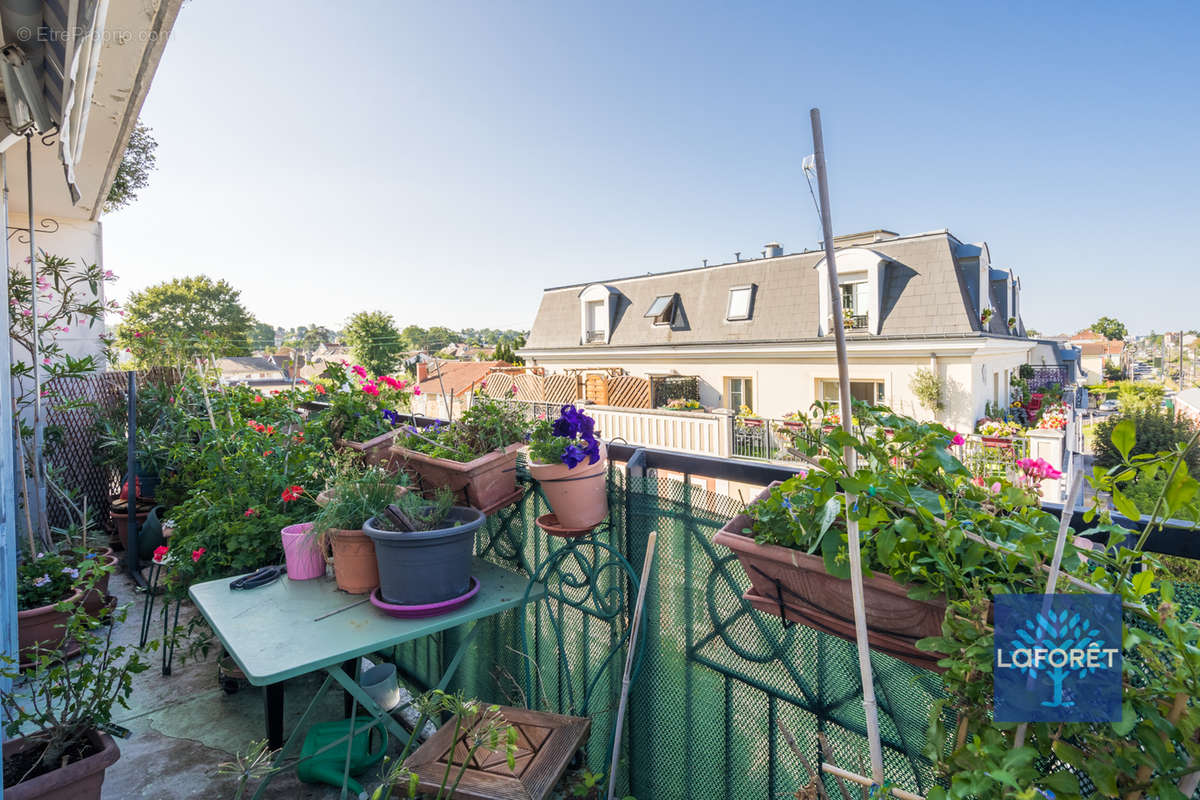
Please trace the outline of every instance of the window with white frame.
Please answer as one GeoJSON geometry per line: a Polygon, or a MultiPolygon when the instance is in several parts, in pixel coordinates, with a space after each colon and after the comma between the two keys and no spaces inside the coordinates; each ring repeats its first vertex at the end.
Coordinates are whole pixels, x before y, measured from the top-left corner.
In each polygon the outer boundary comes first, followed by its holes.
{"type": "Polygon", "coordinates": [[[678,294],[657,296],[645,314],[643,318],[653,318],[653,324],[657,326],[662,325],[669,326],[674,324],[678,301],[678,294]]]}
{"type": "MultiPolygon", "coordinates": [[[[882,404],[886,402],[885,382],[881,381],[867,381],[851,380],[850,385],[852,401],[862,402],[871,405],[882,404]]],[[[835,407],[840,406],[840,388],[838,380],[821,380],[819,396],[823,402],[831,404],[835,407]]]]}
{"type": "Polygon", "coordinates": [[[586,343],[603,342],[605,337],[605,308],[606,304],[604,300],[586,301],[585,308],[586,326],[585,337],[586,343]]]}
{"type": "Polygon", "coordinates": [[[726,407],[737,412],[744,406],[749,409],[753,409],[753,402],[752,379],[748,377],[727,377],[725,383],[726,407]]]}
{"type": "Polygon", "coordinates": [[[753,295],[756,286],[752,285],[734,287],[729,290],[726,320],[732,321],[747,320],[751,318],[753,295]]]}

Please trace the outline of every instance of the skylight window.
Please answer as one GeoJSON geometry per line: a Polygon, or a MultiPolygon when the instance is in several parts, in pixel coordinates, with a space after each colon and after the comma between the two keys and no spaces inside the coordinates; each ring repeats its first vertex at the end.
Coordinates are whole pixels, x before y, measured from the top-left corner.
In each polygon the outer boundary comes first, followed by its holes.
{"type": "Polygon", "coordinates": [[[653,325],[671,325],[674,321],[678,297],[677,293],[673,295],[657,296],[644,316],[644,318],[653,318],[653,325]]]}
{"type": "Polygon", "coordinates": [[[751,318],[751,310],[754,291],[754,285],[730,288],[729,294],[726,319],[731,321],[742,320],[747,320],[751,318]]]}

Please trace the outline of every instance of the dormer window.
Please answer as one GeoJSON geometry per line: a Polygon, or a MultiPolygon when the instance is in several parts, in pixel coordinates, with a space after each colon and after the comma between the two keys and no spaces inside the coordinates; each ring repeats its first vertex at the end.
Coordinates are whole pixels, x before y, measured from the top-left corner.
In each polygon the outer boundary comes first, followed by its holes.
{"type": "Polygon", "coordinates": [[[581,320],[580,343],[584,345],[595,344],[608,344],[611,340],[613,323],[619,293],[612,287],[601,284],[591,284],[579,294],[581,320]]]}
{"type": "Polygon", "coordinates": [[[752,303],[755,285],[750,285],[731,288],[729,292],[726,320],[730,321],[749,320],[751,316],[752,303]]]}
{"type": "Polygon", "coordinates": [[[606,304],[603,300],[587,301],[585,307],[585,339],[586,343],[604,342],[606,326],[604,322],[606,304]]]}
{"type": "Polygon", "coordinates": [[[643,317],[653,319],[654,326],[670,326],[674,324],[678,303],[678,294],[657,296],[643,317]]]}

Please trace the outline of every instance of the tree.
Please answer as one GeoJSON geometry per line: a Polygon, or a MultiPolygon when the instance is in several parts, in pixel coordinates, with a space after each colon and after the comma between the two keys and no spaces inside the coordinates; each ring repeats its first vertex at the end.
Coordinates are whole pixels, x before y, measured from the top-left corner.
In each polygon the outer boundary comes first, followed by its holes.
{"type": "Polygon", "coordinates": [[[416,325],[409,325],[402,330],[401,337],[403,342],[407,350],[421,350],[425,349],[425,343],[427,338],[427,334],[424,328],[416,325]]]}
{"type": "Polygon", "coordinates": [[[517,342],[510,344],[507,339],[501,340],[493,354],[493,360],[500,361],[516,365],[522,365],[526,362],[520,356],[516,355],[515,350],[524,346],[524,337],[520,337],[517,342]]]}
{"type": "Polygon", "coordinates": [[[174,279],[132,294],[127,304],[125,320],[117,332],[118,347],[129,349],[139,367],[161,364],[170,365],[200,357],[242,356],[249,353],[250,338],[256,323],[240,301],[240,292],[223,280],[215,281],[204,275],[174,279]]]}
{"type": "Polygon", "coordinates": [[[131,135],[104,203],[104,211],[108,213],[121,209],[133,202],[137,197],[137,191],[146,187],[149,182],[149,176],[156,166],[156,158],[154,154],[157,144],[151,135],[151,129],[144,125],[139,121],[131,135]]]}
{"type": "Polygon", "coordinates": [[[395,370],[405,346],[392,315],[382,311],[371,312],[359,312],[350,317],[342,333],[342,337],[350,347],[355,360],[364,367],[373,375],[387,374],[395,370]]]}
{"type": "Polygon", "coordinates": [[[275,327],[265,323],[256,321],[253,326],[250,336],[250,345],[252,349],[259,350],[272,349],[275,345],[275,327]]]}
{"type": "Polygon", "coordinates": [[[1109,340],[1123,340],[1127,337],[1128,333],[1125,325],[1114,318],[1103,316],[1091,325],[1091,330],[1106,337],[1109,340]]]}

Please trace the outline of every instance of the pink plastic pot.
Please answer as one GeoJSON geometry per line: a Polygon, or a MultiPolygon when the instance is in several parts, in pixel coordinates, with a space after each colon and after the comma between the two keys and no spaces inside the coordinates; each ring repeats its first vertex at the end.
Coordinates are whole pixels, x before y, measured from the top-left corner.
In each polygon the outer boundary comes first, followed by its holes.
{"type": "Polygon", "coordinates": [[[326,570],[325,558],[320,538],[311,534],[312,522],[291,525],[282,529],[281,534],[284,551],[288,577],[293,580],[306,580],[324,577],[326,570]]]}

